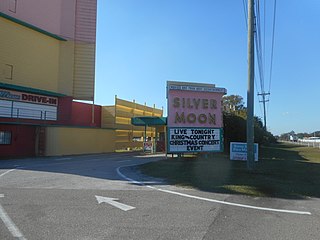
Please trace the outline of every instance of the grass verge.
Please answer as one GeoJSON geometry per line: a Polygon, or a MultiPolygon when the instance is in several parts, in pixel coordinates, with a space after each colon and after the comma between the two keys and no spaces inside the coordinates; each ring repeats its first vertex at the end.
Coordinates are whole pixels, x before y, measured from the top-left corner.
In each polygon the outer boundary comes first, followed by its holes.
{"type": "Polygon", "coordinates": [[[230,161],[228,155],[220,153],[216,154],[210,154],[206,157],[204,156],[176,158],[150,163],[140,166],[141,172],[151,176],[165,179],[171,184],[194,188],[206,191],[221,193],[238,194],[242,194],[254,196],[262,196],[295,199],[299,199],[309,197],[320,197],[320,150],[294,145],[280,143],[260,148],[259,157],[259,161],[256,165],[254,171],[250,172],[246,170],[246,162],[234,161],[230,161]]]}

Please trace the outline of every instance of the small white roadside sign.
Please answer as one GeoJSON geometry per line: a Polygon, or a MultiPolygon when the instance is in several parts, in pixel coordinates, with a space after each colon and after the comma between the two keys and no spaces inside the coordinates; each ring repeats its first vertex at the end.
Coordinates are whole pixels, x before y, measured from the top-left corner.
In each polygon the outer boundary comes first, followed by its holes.
{"type": "MultiPolygon", "coordinates": [[[[236,160],[247,161],[247,143],[235,142],[230,142],[230,160],[236,160]]],[[[254,157],[255,161],[258,161],[258,145],[256,142],[254,145],[254,157]]]]}
{"type": "Polygon", "coordinates": [[[149,141],[148,142],[144,142],[143,144],[144,150],[144,152],[152,152],[153,150],[153,143],[149,141]]]}

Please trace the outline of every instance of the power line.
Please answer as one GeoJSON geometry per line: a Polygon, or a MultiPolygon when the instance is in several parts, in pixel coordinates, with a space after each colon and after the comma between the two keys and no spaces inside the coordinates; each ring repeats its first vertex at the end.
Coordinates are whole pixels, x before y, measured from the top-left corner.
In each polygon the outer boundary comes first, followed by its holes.
{"type": "MultiPolygon", "coordinates": [[[[248,31],[248,17],[247,6],[247,2],[246,0],[242,0],[243,5],[243,9],[244,13],[245,21],[246,30],[248,31]]],[[[257,93],[259,92],[258,87],[256,74],[254,72],[254,76],[255,88],[257,93]]],[[[263,114],[263,111],[261,106],[259,103],[259,106],[261,114],[263,114]]],[[[247,62],[248,64],[248,59],[247,62]]]]}
{"type": "MultiPolygon", "coordinates": [[[[256,74],[254,77],[256,88],[256,92],[259,93],[258,88],[257,80],[256,79],[256,74]]],[[[263,112],[261,104],[259,104],[259,106],[261,114],[263,114],[263,112]]],[[[259,95],[259,94],[258,93],[258,95],[259,95]]],[[[260,102],[260,101],[259,100],[259,102],[260,102]]]]}
{"type": "Polygon", "coordinates": [[[276,19],[276,0],[274,0],[274,4],[273,17],[273,24],[272,39],[271,56],[270,68],[269,79],[269,91],[270,93],[271,85],[272,78],[273,62],[274,46],[275,33],[276,19]]]}
{"type": "MultiPolygon", "coordinates": [[[[254,20],[255,18],[254,27],[254,36],[256,57],[257,67],[259,72],[257,77],[255,73],[254,79],[256,92],[258,93],[259,99],[260,104],[259,105],[261,113],[264,119],[264,126],[266,129],[266,117],[268,113],[266,106],[267,102],[267,108],[269,108],[270,95],[272,78],[273,61],[274,51],[275,28],[276,22],[276,0],[274,1],[273,10],[273,20],[271,54],[270,62],[269,79],[269,87],[267,91],[265,87],[266,81],[266,42],[267,10],[267,0],[257,0],[254,6],[254,20]],[[257,79],[259,78],[259,85],[257,79]],[[258,87],[260,84],[260,89],[258,87]]],[[[247,0],[242,0],[245,23],[248,32],[248,21],[247,23],[248,15],[247,0]]]]}
{"type": "MultiPolygon", "coordinates": [[[[269,80],[269,93],[271,90],[272,76],[273,66],[273,62],[274,46],[275,35],[276,19],[276,0],[274,0],[273,11],[273,22],[272,33],[272,37],[271,54],[270,63],[269,80]]],[[[268,101],[267,108],[269,112],[269,103],[268,101]]],[[[269,99],[270,101],[270,97],[269,95],[269,99]]]]}
{"type": "Polygon", "coordinates": [[[256,24],[255,39],[256,45],[257,59],[258,67],[259,71],[260,81],[261,92],[264,92],[264,73],[263,56],[263,52],[261,40],[261,26],[260,7],[260,1],[258,1],[256,5],[256,24]]]}
{"type": "Polygon", "coordinates": [[[263,57],[264,62],[263,63],[265,67],[266,65],[265,66],[266,58],[266,53],[265,55],[266,47],[266,0],[264,0],[264,15],[263,17],[264,21],[263,19],[264,23],[264,30],[263,42],[264,44],[263,49],[263,53],[264,59],[263,57]]]}
{"type": "Polygon", "coordinates": [[[272,34],[272,38],[270,59],[269,80],[269,87],[266,92],[265,86],[266,74],[267,73],[266,68],[266,37],[267,7],[266,0],[257,0],[255,7],[256,31],[255,30],[256,53],[257,56],[256,59],[259,72],[260,84],[260,92],[258,92],[258,95],[261,100],[258,101],[262,103],[263,107],[264,123],[264,127],[266,128],[266,117],[267,113],[266,108],[266,103],[268,103],[267,106],[269,108],[270,95],[272,79],[273,62],[274,54],[275,31],[276,23],[276,0],[274,1],[273,8],[273,15],[272,34]],[[261,11],[262,5],[263,7],[263,11],[261,11]],[[263,12],[263,17],[261,14],[263,12]]]}

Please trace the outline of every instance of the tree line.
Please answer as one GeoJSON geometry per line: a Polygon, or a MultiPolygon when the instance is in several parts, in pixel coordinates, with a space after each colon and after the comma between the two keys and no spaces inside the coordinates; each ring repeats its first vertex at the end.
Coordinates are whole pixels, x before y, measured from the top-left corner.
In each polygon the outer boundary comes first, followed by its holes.
{"type": "MultiPolygon", "coordinates": [[[[247,114],[247,110],[244,105],[243,98],[238,95],[223,96],[223,111],[224,133],[224,139],[225,151],[228,152],[230,148],[230,142],[246,142],[246,131],[247,127],[246,124],[247,114]]],[[[264,126],[262,121],[260,117],[254,116],[254,141],[260,145],[274,143],[278,140],[273,136],[271,132],[268,132],[264,126]]]]}

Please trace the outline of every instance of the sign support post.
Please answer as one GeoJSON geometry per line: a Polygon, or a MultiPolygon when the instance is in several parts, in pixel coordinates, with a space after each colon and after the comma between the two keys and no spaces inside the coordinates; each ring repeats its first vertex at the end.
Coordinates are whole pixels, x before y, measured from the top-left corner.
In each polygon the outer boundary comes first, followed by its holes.
{"type": "Polygon", "coordinates": [[[248,79],[247,102],[247,169],[251,172],[254,168],[254,119],[253,121],[254,113],[254,0],[248,0],[248,79]]]}

